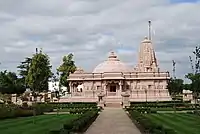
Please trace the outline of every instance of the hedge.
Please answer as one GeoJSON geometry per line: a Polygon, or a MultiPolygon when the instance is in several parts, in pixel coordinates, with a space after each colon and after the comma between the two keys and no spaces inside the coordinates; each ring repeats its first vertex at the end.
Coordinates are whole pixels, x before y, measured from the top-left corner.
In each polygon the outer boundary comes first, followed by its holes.
{"type": "Polygon", "coordinates": [[[53,130],[48,133],[51,134],[63,134],[76,133],[74,132],[78,133],[83,132],[91,125],[98,115],[98,111],[96,110],[91,110],[93,111],[88,111],[81,115],[80,116],[80,117],[69,122],[67,122],[63,124],[63,128],[59,130],[53,130]]]}
{"type": "Polygon", "coordinates": [[[56,108],[67,108],[70,114],[83,114],[88,111],[95,110],[99,110],[96,103],[37,103],[32,105],[31,107],[27,105],[19,106],[12,104],[0,104],[0,119],[14,118],[17,117],[33,116],[33,114],[38,115],[40,115],[44,113],[45,112],[51,112],[56,108]]]}
{"type": "Polygon", "coordinates": [[[49,106],[50,105],[43,104],[37,105],[37,104],[32,107],[23,107],[12,104],[0,104],[0,119],[14,118],[19,117],[33,116],[34,111],[35,113],[35,115],[40,115],[44,113],[45,112],[49,112],[53,111],[53,107],[49,106]]]}
{"type": "MultiPolygon", "coordinates": [[[[53,103],[48,103],[48,105],[50,105],[54,108],[65,109],[63,108],[74,109],[78,109],[82,108],[87,109],[98,108],[97,105],[97,103],[93,102],[71,102],[73,103],[67,102],[62,102],[60,103],[57,102],[53,103]]],[[[45,104],[43,103],[38,103],[41,104],[45,104]]]]}
{"type": "MultiPolygon", "coordinates": [[[[165,103],[163,104],[172,103],[176,102],[177,104],[177,102],[180,103],[191,103],[191,101],[183,101],[185,102],[181,101],[176,101],[178,100],[174,101],[148,101],[147,103],[150,104],[156,104],[163,103],[161,104],[165,103]]],[[[146,104],[146,102],[142,101],[143,102],[130,102],[132,106],[133,103],[134,104],[146,104]]]]}
{"type": "Polygon", "coordinates": [[[139,112],[134,110],[132,112],[130,109],[129,113],[131,117],[131,118],[133,121],[134,122],[136,121],[138,124],[139,125],[143,128],[146,133],[155,134],[177,134],[173,129],[169,129],[164,127],[163,125],[159,124],[156,123],[144,116],[139,112]]]}
{"type": "MultiPolygon", "coordinates": [[[[170,111],[173,109],[170,109],[176,107],[176,110],[180,111],[185,110],[193,110],[195,109],[195,105],[187,102],[176,101],[175,103],[172,101],[167,102],[169,103],[165,102],[149,102],[145,103],[147,102],[135,103],[131,103],[131,104],[130,108],[134,109],[143,108],[151,108],[155,110],[156,108],[159,112],[159,110],[162,111],[170,111]]],[[[200,104],[196,104],[198,109],[200,109],[200,104]]]]}

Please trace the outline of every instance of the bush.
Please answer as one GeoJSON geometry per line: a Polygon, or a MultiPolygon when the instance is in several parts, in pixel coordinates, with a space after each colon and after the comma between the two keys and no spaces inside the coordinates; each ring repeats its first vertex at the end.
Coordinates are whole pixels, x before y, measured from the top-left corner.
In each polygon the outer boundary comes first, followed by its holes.
{"type": "Polygon", "coordinates": [[[183,108],[191,108],[195,106],[189,102],[175,101],[176,102],[172,101],[166,101],[162,102],[158,101],[160,102],[146,102],[148,103],[144,102],[131,102],[131,106],[130,107],[138,108],[139,107],[157,108],[173,108],[174,106],[174,102],[176,105],[176,107],[183,108]]]}
{"type": "MultiPolygon", "coordinates": [[[[60,108],[58,109],[62,108],[61,109],[65,108],[72,109],[81,109],[79,108],[86,109],[97,109],[98,107],[97,108],[97,103],[93,103],[93,102],[90,103],[86,102],[88,103],[82,102],[78,102],[68,103],[70,102],[65,103],[61,102],[62,103],[55,102],[57,103],[47,103],[50,105],[55,109],[56,108],[60,108]]],[[[43,104],[42,102],[41,104],[43,104]]]]}
{"type": "Polygon", "coordinates": [[[58,131],[57,130],[53,130],[48,133],[50,134],[60,134],[64,133],[62,134],[66,133],[65,134],[77,132],[84,132],[91,124],[96,118],[98,115],[98,110],[90,110],[92,111],[88,111],[81,115],[80,116],[80,117],[71,121],[67,122],[64,123],[63,128],[58,131]]]}
{"type": "Polygon", "coordinates": [[[72,131],[75,132],[82,132],[95,120],[98,115],[98,111],[94,110],[96,111],[89,111],[84,114],[79,118],[77,119],[73,122],[73,126],[72,131]]]}
{"type": "Polygon", "coordinates": [[[5,119],[10,118],[21,117],[32,116],[33,114],[32,110],[28,109],[24,109],[18,106],[14,105],[10,104],[12,105],[1,104],[0,107],[0,119],[5,119]]]}
{"type": "Polygon", "coordinates": [[[186,113],[190,114],[194,114],[200,116],[200,111],[190,111],[186,113]]]}
{"type": "Polygon", "coordinates": [[[53,106],[49,104],[36,104],[32,106],[36,109],[36,113],[50,112],[53,112],[53,106]]]}
{"type": "Polygon", "coordinates": [[[51,112],[53,111],[53,107],[51,105],[45,104],[36,104],[32,106],[34,107],[27,106],[25,102],[22,106],[18,106],[13,104],[0,104],[0,119],[5,119],[9,118],[22,117],[33,116],[34,111],[35,113],[35,115],[40,115],[44,113],[45,112],[51,112]]]}
{"type": "Polygon", "coordinates": [[[134,122],[134,119],[138,124],[142,126],[145,132],[155,134],[175,134],[177,133],[173,130],[172,129],[168,129],[159,124],[156,123],[151,120],[143,115],[139,112],[134,110],[132,111],[133,110],[129,110],[129,115],[130,113],[131,118],[134,122]]]}
{"type": "Polygon", "coordinates": [[[194,111],[194,114],[198,115],[199,117],[200,115],[200,111],[194,111]]]}

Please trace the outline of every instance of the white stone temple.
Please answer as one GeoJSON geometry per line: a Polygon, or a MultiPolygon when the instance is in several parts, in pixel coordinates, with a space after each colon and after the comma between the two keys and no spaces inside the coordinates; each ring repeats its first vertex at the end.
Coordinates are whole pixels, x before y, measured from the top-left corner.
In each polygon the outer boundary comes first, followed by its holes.
{"type": "Polygon", "coordinates": [[[95,67],[91,73],[84,72],[84,69],[79,68],[72,74],[70,74],[68,81],[69,81],[71,94],[70,97],[62,98],[61,101],[72,101],[87,102],[91,102],[98,101],[100,95],[103,100],[105,104],[110,103],[122,103],[123,98],[123,94],[127,95],[130,101],[136,101],[140,102],[151,101],[170,101],[171,99],[167,87],[167,82],[170,78],[169,72],[160,71],[153,46],[151,41],[146,37],[141,43],[139,49],[138,62],[136,67],[131,67],[122,62],[117,56],[115,52],[111,52],[106,60],[95,67]]]}

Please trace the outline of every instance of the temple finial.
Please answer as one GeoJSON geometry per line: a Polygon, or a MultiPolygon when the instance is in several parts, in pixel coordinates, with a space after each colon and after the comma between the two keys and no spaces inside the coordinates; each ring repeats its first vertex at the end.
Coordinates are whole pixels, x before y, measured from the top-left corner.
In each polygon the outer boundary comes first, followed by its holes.
{"type": "Polygon", "coordinates": [[[148,40],[148,37],[146,36],[145,35],[144,40],[148,40]]]}

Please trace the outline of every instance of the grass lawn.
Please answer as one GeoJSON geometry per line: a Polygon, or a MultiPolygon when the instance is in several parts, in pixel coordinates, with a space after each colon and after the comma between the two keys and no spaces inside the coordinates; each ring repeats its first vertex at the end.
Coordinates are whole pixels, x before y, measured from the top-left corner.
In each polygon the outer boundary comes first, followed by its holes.
{"type": "Polygon", "coordinates": [[[25,117],[13,119],[0,120],[0,134],[48,134],[49,130],[54,130],[62,128],[63,123],[67,121],[78,117],[78,115],[62,114],[60,115],[44,115],[36,116],[35,119],[35,124],[33,124],[33,118],[35,117],[25,117]]]}
{"type": "Polygon", "coordinates": [[[183,113],[162,113],[158,114],[148,114],[144,115],[146,116],[152,120],[159,124],[161,124],[166,127],[173,129],[179,134],[200,134],[200,117],[196,115],[183,113]]]}

